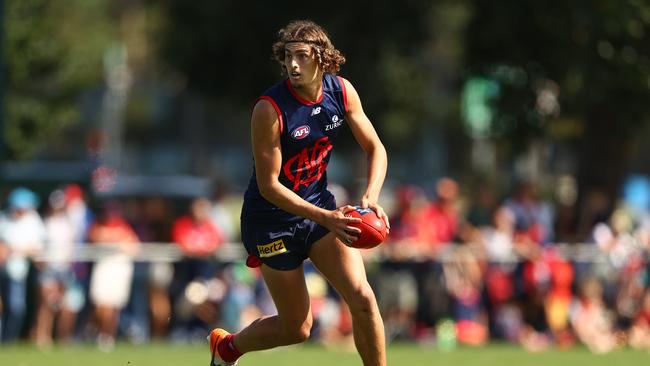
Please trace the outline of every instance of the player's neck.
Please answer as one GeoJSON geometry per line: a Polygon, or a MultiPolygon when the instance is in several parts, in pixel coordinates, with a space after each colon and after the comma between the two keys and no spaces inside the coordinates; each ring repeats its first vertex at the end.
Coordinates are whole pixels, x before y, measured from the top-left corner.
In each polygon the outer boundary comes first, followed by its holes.
{"type": "Polygon", "coordinates": [[[296,94],[302,98],[311,101],[318,101],[323,91],[322,82],[322,78],[318,78],[313,82],[309,83],[296,86],[297,85],[292,85],[294,90],[295,90],[296,94]]]}

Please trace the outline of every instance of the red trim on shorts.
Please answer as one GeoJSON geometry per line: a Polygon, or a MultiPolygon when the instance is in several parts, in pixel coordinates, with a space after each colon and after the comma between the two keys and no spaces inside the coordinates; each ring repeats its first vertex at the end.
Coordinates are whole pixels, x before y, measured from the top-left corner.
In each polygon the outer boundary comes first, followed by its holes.
{"type": "Polygon", "coordinates": [[[321,95],[319,96],[317,100],[313,101],[308,100],[303,98],[297,94],[297,93],[293,87],[289,79],[286,79],[286,84],[290,93],[291,93],[294,98],[295,98],[301,103],[309,106],[321,103],[322,100],[324,95],[324,90],[321,91],[321,95]]]}
{"type": "Polygon", "coordinates": [[[249,254],[246,260],[246,266],[250,268],[257,268],[261,266],[262,265],[262,261],[257,257],[249,254]]]}
{"type": "Polygon", "coordinates": [[[258,98],[255,101],[254,105],[256,105],[259,100],[266,100],[270,102],[274,108],[278,116],[278,117],[280,124],[280,134],[282,134],[283,130],[283,123],[282,114],[279,107],[273,99],[272,97],[268,96],[262,96],[258,98]]]}
{"type": "Polygon", "coordinates": [[[343,95],[345,112],[347,113],[349,110],[348,106],[347,93],[347,92],[343,77],[337,76],[337,78],[339,81],[343,95]]]}

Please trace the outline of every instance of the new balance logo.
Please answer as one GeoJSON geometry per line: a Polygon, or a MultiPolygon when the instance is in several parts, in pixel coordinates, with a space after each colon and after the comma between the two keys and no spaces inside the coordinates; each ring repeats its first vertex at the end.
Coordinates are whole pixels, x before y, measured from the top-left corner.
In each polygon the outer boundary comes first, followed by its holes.
{"type": "Polygon", "coordinates": [[[321,107],[317,107],[312,109],[311,116],[313,116],[319,114],[321,111],[321,107]]]}

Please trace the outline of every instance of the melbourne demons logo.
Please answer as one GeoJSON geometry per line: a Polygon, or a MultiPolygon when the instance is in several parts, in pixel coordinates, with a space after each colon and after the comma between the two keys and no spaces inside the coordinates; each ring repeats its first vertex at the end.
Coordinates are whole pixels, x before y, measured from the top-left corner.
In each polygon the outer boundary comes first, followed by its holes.
{"type": "Polygon", "coordinates": [[[294,191],[298,191],[302,185],[306,187],[311,183],[319,180],[325,172],[327,165],[325,159],[333,147],[327,136],[317,140],[312,147],[304,148],[301,152],[287,160],[283,167],[283,172],[292,184],[290,188],[294,191]]]}
{"type": "Polygon", "coordinates": [[[310,127],[306,125],[304,125],[297,128],[293,131],[291,135],[293,139],[299,140],[304,138],[308,136],[310,132],[310,127]]]}

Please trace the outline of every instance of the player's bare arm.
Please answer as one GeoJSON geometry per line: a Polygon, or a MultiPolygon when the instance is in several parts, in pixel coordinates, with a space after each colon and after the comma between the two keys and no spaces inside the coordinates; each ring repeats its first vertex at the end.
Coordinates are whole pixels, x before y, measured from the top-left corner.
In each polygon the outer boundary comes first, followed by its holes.
{"type": "Polygon", "coordinates": [[[383,219],[386,223],[387,228],[390,228],[388,218],[383,209],[378,203],[379,196],[385,177],[387,169],[387,153],[372,124],[364,112],[362,106],[358,93],[349,81],[342,79],[345,85],[347,97],[348,108],[347,117],[350,128],[354,137],[366,154],[367,158],[367,187],[361,201],[361,207],[369,207],[376,211],[378,216],[383,219]]]}
{"type": "Polygon", "coordinates": [[[342,240],[349,242],[356,238],[348,233],[360,233],[359,229],[348,225],[353,222],[361,222],[359,218],[346,217],[345,213],[354,209],[354,207],[348,206],[341,207],[336,210],[331,211],[320,208],[308,202],[283,185],[278,179],[282,163],[282,155],[280,141],[280,122],[273,106],[267,100],[260,100],[254,107],[251,120],[252,140],[252,146],[255,163],[256,178],[261,193],[264,198],[278,207],[286,211],[312,220],[324,226],[342,240]]]}

